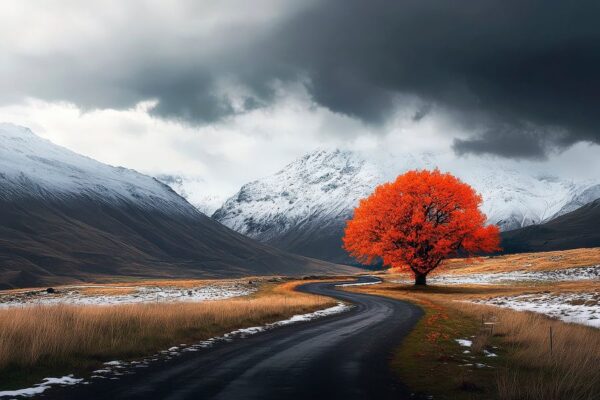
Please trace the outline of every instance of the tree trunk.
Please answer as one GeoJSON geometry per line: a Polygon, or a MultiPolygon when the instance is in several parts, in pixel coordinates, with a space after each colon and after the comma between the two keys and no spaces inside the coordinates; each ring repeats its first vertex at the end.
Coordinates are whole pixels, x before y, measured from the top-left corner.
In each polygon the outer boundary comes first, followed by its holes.
{"type": "Polygon", "coordinates": [[[422,286],[420,285],[425,286],[426,284],[426,274],[416,273],[415,274],[415,285],[422,286]]]}

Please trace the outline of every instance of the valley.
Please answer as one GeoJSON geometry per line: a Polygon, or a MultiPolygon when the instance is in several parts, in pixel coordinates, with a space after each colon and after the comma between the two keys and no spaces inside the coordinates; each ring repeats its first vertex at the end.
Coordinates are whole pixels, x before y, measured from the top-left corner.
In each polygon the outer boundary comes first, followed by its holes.
{"type": "Polygon", "coordinates": [[[444,1],[102,0],[2,0],[0,10],[0,400],[281,400],[600,400],[600,94],[600,1],[444,1]]]}
{"type": "MultiPolygon", "coordinates": [[[[461,171],[459,176],[474,187],[481,195],[483,200],[482,209],[491,224],[497,224],[503,232],[503,246],[507,252],[543,251],[600,246],[600,240],[594,228],[598,218],[591,203],[587,208],[580,208],[600,197],[600,182],[591,180],[569,181],[545,175],[543,171],[523,171],[497,159],[472,165],[466,160],[456,163],[448,163],[446,154],[400,154],[319,149],[296,160],[272,175],[245,185],[212,214],[212,218],[245,235],[289,252],[339,263],[355,264],[341,247],[344,228],[359,200],[367,196],[375,186],[411,169],[436,168],[451,171],[461,171]]],[[[174,186],[174,190],[185,190],[185,185],[174,186]]]]}
{"type": "Polygon", "coordinates": [[[88,282],[106,282],[122,276],[134,280],[142,278],[215,278],[283,274],[295,275],[357,272],[355,268],[294,255],[255,241],[227,228],[204,215],[167,186],[153,178],[128,169],[113,167],[75,153],[41,138],[28,129],[10,124],[0,124],[0,244],[0,288],[15,288],[39,285],[77,284],[88,282]]]}
{"type": "MultiPolygon", "coordinates": [[[[385,347],[393,353],[392,370],[403,384],[398,390],[425,398],[431,394],[431,381],[450,375],[455,377],[432,391],[436,398],[471,398],[473,391],[492,396],[498,390],[509,390],[506,379],[540,381],[529,389],[552,386],[546,380],[556,379],[554,373],[537,375],[547,367],[545,358],[535,361],[532,349],[547,352],[549,325],[554,329],[554,367],[557,374],[563,373],[578,377],[557,389],[569,393],[587,390],[584,381],[593,389],[600,383],[586,374],[585,369],[599,355],[587,351],[587,345],[600,339],[600,331],[597,326],[600,283],[600,248],[542,253],[530,253],[469,260],[451,259],[432,276],[428,287],[416,288],[395,271],[377,272],[374,278],[359,278],[358,283],[342,278],[308,277],[304,280],[282,277],[251,277],[235,280],[155,280],[120,282],[97,285],[58,286],[50,293],[43,289],[14,289],[0,292],[0,343],[13,348],[11,340],[28,338],[35,344],[37,333],[51,318],[58,332],[69,327],[60,325],[68,314],[93,328],[97,324],[112,324],[110,337],[100,331],[76,332],[70,348],[60,344],[60,336],[46,336],[45,343],[54,339],[61,352],[60,358],[41,349],[33,358],[10,351],[13,361],[9,380],[2,382],[1,396],[11,393],[43,393],[49,398],[92,396],[92,392],[119,397],[124,384],[128,386],[127,396],[140,396],[148,390],[157,391],[164,372],[185,365],[193,368],[212,359],[210,354],[245,354],[256,341],[268,341],[272,347],[273,335],[290,340],[297,334],[321,325],[331,336],[336,332],[330,325],[340,319],[339,327],[351,328],[347,320],[363,309],[362,300],[344,296],[340,290],[389,297],[415,304],[425,315],[415,319],[416,329],[407,331],[405,340],[385,347]],[[292,291],[311,282],[328,282],[331,289],[316,296],[292,291]],[[101,343],[109,339],[113,344],[101,352],[95,347],[84,347],[80,339],[94,336],[101,343]],[[131,318],[146,327],[142,330],[124,323],[131,318]],[[36,386],[18,389],[49,376],[54,377],[36,386]],[[144,383],[142,391],[136,391],[136,384],[156,379],[156,384],[144,383]],[[14,362],[21,363],[26,375],[18,374],[14,362]],[[131,335],[141,336],[135,347],[130,341],[131,335]],[[28,335],[15,331],[11,334],[10,329],[27,329],[28,335]],[[433,350],[443,356],[427,356],[433,350]],[[524,329],[533,329],[526,338],[524,329]],[[53,360],[50,368],[43,360],[53,360]],[[421,373],[430,369],[426,379],[421,373]],[[164,324],[174,327],[165,331],[164,324]]],[[[282,395],[269,379],[258,387],[271,387],[268,394],[282,395]]],[[[245,387],[239,379],[230,382],[228,388],[245,387]]],[[[312,344],[315,333],[301,335],[312,344]]],[[[216,387],[208,386],[197,390],[213,393],[216,387]]],[[[281,353],[282,360],[293,361],[291,354],[281,353]]],[[[258,391],[256,396],[266,396],[266,392],[258,391]]]]}
{"type": "MultiPolygon", "coordinates": [[[[356,202],[383,178],[380,167],[351,153],[321,151],[304,157],[266,181],[249,184],[208,218],[169,187],[135,171],[110,167],[51,144],[24,128],[0,125],[2,180],[0,242],[0,271],[0,367],[4,377],[0,383],[0,397],[41,395],[45,397],[86,396],[100,386],[117,398],[122,387],[155,375],[156,383],[142,389],[157,393],[164,372],[187,364],[191,369],[234,346],[232,364],[254,340],[271,341],[271,336],[311,346],[317,327],[326,337],[354,329],[350,321],[384,306],[411,321],[394,327],[403,333],[393,343],[382,339],[368,356],[384,359],[381,352],[394,352],[393,375],[385,375],[385,382],[350,390],[348,396],[374,392],[373,385],[386,397],[394,391],[414,396],[467,396],[471,389],[493,394],[503,383],[497,379],[530,379],[528,373],[510,378],[501,373],[492,379],[490,370],[504,371],[501,363],[508,361],[519,370],[527,366],[514,358],[523,351],[509,343],[520,328],[497,327],[496,336],[476,327],[480,317],[485,327],[527,320],[542,330],[549,325],[574,337],[577,350],[583,339],[597,341],[600,262],[600,248],[592,248],[448,260],[429,277],[430,287],[415,289],[410,278],[392,271],[375,271],[377,278],[360,278],[367,271],[343,264],[350,260],[341,247],[341,234],[356,202]],[[429,352],[415,336],[448,354],[442,367],[432,358],[414,367],[417,372],[427,367],[464,377],[462,383],[449,383],[431,391],[429,383],[406,369],[414,355],[429,352]],[[355,298],[343,292],[374,294],[402,301],[392,306],[380,298],[355,298]],[[329,288],[318,296],[294,291],[306,284],[329,288]],[[360,280],[335,287],[336,283],[318,283],[345,279],[339,275],[360,280]]],[[[595,186],[570,186],[559,182],[533,181],[514,175],[505,183],[526,180],[509,188],[484,192],[484,206],[500,226],[511,227],[518,221],[529,226],[504,233],[506,250],[576,247],[582,243],[595,245],[595,201],[567,213],[571,203],[594,191],[595,186]],[[515,193],[520,185],[531,188],[517,201],[502,201],[502,193],[515,193]],[[554,191],[554,203],[534,207],[536,196],[547,196],[544,191],[554,191]],[[494,204],[504,202],[501,213],[494,204]]],[[[346,346],[373,333],[370,316],[366,325],[351,335],[356,339],[330,342],[336,358],[353,354],[346,346]]],[[[221,390],[209,385],[197,391],[235,393],[248,385],[246,380],[221,376],[221,390]]],[[[310,364],[295,379],[293,394],[321,373],[317,364],[310,364]]],[[[291,394],[286,388],[274,389],[267,379],[255,396],[291,394]]],[[[372,369],[376,363],[351,359],[368,381],[374,379],[372,369]]],[[[542,334],[529,338],[531,347],[544,346],[542,334]]],[[[294,353],[282,351],[279,356],[289,364],[294,353]]],[[[330,377],[351,389],[345,376],[330,377]]],[[[576,368],[568,373],[580,374],[578,367],[560,363],[560,368],[576,368]]],[[[581,390],[577,379],[564,390],[581,390]]],[[[406,168],[423,165],[410,157],[406,168]]],[[[176,181],[175,190],[184,191],[185,181],[176,181]]],[[[172,384],[186,386],[177,373],[172,384]]],[[[314,383],[324,391],[335,390],[322,383],[314,383]]],[[[272,370],[266,359],[265,370],[258,368],[256,374],[272,370]]]]}

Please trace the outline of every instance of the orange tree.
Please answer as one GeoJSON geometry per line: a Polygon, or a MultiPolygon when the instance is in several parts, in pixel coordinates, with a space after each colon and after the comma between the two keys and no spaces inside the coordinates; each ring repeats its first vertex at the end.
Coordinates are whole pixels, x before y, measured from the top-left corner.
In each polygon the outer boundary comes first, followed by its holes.
{"type": "Polygon", "coordinates": [[[410,270],[414,273],[416,285],[426,285],[426,275],[439,266],[442,260],[457,254],[467,256],[499,250],[499,228],[494,225],[485,225],[486,217],[479,209],[482,199],[470,186],[448,173],[441,173],[438,169],[431,171],[425,170],[408,172],[397,177],[396,181],[379,185],[369,197],[361,200],[352,219],[348,221],[343,240],[343,246],[352,256],[361,262],[370,264],[379,259],[384,265],[396,268],[410,270]]]}

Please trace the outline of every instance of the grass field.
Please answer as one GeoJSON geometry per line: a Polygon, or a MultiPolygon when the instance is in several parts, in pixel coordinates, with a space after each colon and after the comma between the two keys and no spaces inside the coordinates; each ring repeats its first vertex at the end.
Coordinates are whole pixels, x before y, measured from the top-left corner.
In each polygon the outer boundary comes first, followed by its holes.
{"type": "Polygon", "coordinates": [[[444,261],[437,270],[432,273],[433,275],[440,274],[451,274],[456,273],[460,274],[502,272],[509,272],[525,269],[529,271],[543,271],[597,265],[600,264],[600,248],[582,248],[584,249],[531,253],[524,253],[508,255],[482,257],[470,260],[464,259],[452,259],[444,261]]]}
{"type": "MultiPolygon", "coordinates": [[[[527,294],[599,293],[598,280],[539,282],[513,282],[509,284],[487,285],[477,284],[433,285],[423,288],[393,282],[400,275],[383,273],[384,284],[346,288],[413,302],[422,307],[427,313],[393,356],[392,367],[412,390],[429,394],[440,399],[562,400],[579,399],[584,400],[597,399],[600,392],[600,330],[579,325],[567,324],[536,314],[471,303],[478,300],[527,294]],[[552,352],[549,344],[552,329],[552,352]]],[[[194,343],[244,327],[261,325],[334,305],[333,299],[293,292],[295,286],[306,281],[273,281],[263,278],[246,278],[235,283],[241,285],[258,285],[259,290],[248,296],[215,301],[191,302],[168,302],[110,305],[45,305],[0,309],[0,389],[12,389],[28,385],[50,375],[85,372],[96,368],[106,361],[143,357],[182,343],[194,343]]],[[[488,273],[504,273],[523,270],[549,271],[600,264],[600,249],[583,249],[571,251],[528,254],[483,258],[473,263],[449,259],[441,273],[450,275],[488,273]]],[[[115,296],[132,294],[141,287],[196,288],[216,283],[212,281],[159,280],[95,285],[76,288],[87,296],[115,296]]],[[[12,295],[26,295],[28,290],[2,292],[12,295]]],[[[58,292],[66,293],[71,289],[59,287],[58,292]]]]}
{"type": "MultiPolygon", "coordinates": [[[[597,370],[600,363],[600,330],[580,325],[564,323],[538,314],[469,303],[470,300],[538,293],[569,293],[598,292],[598,281],[545,282],[518,282],[508,285],[431,285],[422,289],[409,285],[389,282],[398,278],[395,274],[379,275],[387,281],[382,284],[347,289],[406,300],[421,305],[427,314],[395,353],[392,365],[401,378],[412,390],[429,394],[441,399],[564,400],[578,399],[587,400],[600,398],[600,375],[597,370]],[[456,339],[472,341],[471,347],[461,346],[456,339]],[[552,351],[549,345],[552,334],[552,351]]],[[[504,272],[528,269],[543,271],[600,264],[600,249],[582,249],[570,251],[514,255],[482,259],[474,264],[459,260],[450,260],[442,273],[450,274],[504,272]]]]}
{"type": "Polygon", "coordinates": [[[302,282],[287,282],[282,284],[266,283],[254,295],[225,300],[194,303],[156,303],[107,306],[89,306],[63,305],[22,307],[0,310],[0,388],[13,388],[33,383],[48,374],[69,373],[95,368],[105,361],[116,359],[130,359],[151,354],[180,343],[191,343],[226,333],[235,329],[263,324],[334,305],[333,299],[294,292],[293,287],[302,282]]]}
{"type": "MultiPolygon", "coordinates": [[[[452,294],[448,294],[443,288],[415,289],[394,284],[384,284],[350,289],[414,302],[422,306],[427,313],[394,356],[393,366],[403,381],[416,391],[432,394],[437,398],[452,399],[545,399],[549,400],[584,399],[597,399],[600,392],[600,377],[596,367],[600,362],[600,331],[596,329],[552,320],[540,315],[454,301],[463,299],[459,288],[452,288],[452,294]],[[472,341],[472,346],[467,348],[459,345],[455,339],[466,339],[472,341]],[[550,326],[553,333],[553,350],[550,354],[550,326]],[[496,354],[498,357],[488,357],[485,352],[496,354]]],[[[471,287],[464,293],[468,296],[474,295],[471,287]]]]}

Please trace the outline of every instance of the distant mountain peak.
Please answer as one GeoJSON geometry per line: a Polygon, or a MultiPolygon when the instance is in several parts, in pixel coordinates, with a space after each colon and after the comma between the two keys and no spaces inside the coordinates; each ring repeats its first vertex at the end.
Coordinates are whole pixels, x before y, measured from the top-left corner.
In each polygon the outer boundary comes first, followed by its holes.
{"type": "MultiPolygon", "coordinates": [[[[438,167],[443,171],[453,172],[452,167],[444,164],[443,155],[429,152],[396,154],[319,148],[298,158],[271,176],[245,184],[213,214],[213,218],[235,230],[251,237],[300,254],[342,262],[350,261],[341,247],[341,238],[344,225],[361,198],[368,196],[378,184],[394,179],[398,175],[411,169],[432,169],[438,167]]],[[[545,174],[537,176],[516,169],[496,160],[489,160],[474,167],[464,168],[455,173],[481,193],[484,200],[483,211],[487,214],[489,223],[498,224],[504,231],[546,221],[559,214],[564,207],[568,208],[579,202],[583,202],[600,192],[600,185],[592,183],[578,184],[545,174]]]]}

